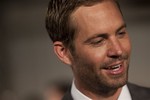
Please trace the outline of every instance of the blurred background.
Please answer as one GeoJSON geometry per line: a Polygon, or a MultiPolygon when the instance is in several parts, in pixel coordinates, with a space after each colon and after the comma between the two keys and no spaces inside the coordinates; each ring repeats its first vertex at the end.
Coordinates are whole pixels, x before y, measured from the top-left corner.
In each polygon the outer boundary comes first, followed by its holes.
{"type": "MultiPolygon", "coordinates": [[[[47,83],[52,81],[61,79],[66,80],[72,80],[72,75],[71,70],[69,66],[65,65],[58,60],[54,53],[51,41],[45,28],[45,16],[48,3],[49,0],[1,0],[0,3],[0,92],[1,100],[40,100],[43,92],[47,83]]],[[[136,84],[145,86],[150,87],[150,38],[150,1],[146,0],[122,0],[120,2],[121,6],[128,28],[131,37],[132,43],[132,53],[130,66],[129,77],[129,81],[136,84]]]]}

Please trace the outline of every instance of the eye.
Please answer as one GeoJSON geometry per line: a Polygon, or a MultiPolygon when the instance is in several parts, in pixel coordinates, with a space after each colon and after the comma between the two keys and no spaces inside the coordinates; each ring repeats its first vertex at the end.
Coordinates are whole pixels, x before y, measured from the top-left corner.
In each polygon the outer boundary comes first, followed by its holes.
{"type": "Polygon", "coordinates": [[[127,33],[126,31],[121,31],[117,33],[117,35],[119,38],[123,38],[127,33]]]}
{"type": "Polygon", "coordinates": [[[102,46],[100,45],[104,44],[104,42],[108,39],[108,35],[104,33],[103,34],[99,34],[90,38],[89,38],[83,43],[93,46],[102,46]]]}
{"type": "Polygon", "coordinates": [[[99,38],[97,39],[93,39],[91,42],[92,45],[97,45],[101,44],[104,40],[103,38],[99,38]]]}

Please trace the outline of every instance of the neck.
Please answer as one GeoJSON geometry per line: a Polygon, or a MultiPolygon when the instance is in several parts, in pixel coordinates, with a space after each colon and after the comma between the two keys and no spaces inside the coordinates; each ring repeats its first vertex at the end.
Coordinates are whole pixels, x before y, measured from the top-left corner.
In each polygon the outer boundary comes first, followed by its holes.
{"type": "MultiPolygon", "coordinates": [[[[84,91],[83,93],[93,100],[117,100],[121,92],[122,88],[120,88],[116,90],[112,90],[110,91],[106,94],[100,93],[102,94],[98,93],[100,94],[96,94],[92,92],[88,91],[84,91]]],[[[82,92],[82,91],[81,90],[81,92],[82,92]]]]}
{"type": "Polygon", "coordinates": [[[106,92],[102,91],[99,91],[98,93],[91,91],[87,89],[82,86],[81,87],[77,85],[76,86],[76,82],[75,84],[76,88],[82,93],[93,100],[117,100],[121,92],[122,88],[123,87],[116,89],[112,89],[108,91],[104,91],[106,92]]]}

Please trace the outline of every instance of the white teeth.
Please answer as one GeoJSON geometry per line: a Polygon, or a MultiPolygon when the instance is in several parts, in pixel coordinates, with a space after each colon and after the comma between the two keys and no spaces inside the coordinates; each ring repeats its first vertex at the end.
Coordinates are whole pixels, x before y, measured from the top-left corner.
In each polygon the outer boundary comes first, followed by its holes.
{"type": "Polygon", "coordinates": [[[107,70],[111,70],[116,71],[120,69],[121,65],[122,64],[117,64],[119,65],[112,66],[105,68],[107,70]]]}
{"type": "Polygon", "coordinates": [[[111,69],[115,71],[119,70],[121,66],[122,65],[115,65],[117,66],[113,66],[111,69]]]}
{"type": "Polygon", "coordinates": [[[120,65],[117,65],[112,67],[113,69],[116,68],[120,67],[120,65]]]}

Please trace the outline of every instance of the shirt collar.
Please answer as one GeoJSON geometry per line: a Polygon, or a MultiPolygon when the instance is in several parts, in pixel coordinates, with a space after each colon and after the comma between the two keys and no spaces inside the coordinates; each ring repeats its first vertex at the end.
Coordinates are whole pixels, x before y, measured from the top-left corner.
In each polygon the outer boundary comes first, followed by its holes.
{"type": "Polygon", "coordinates": [[[122,90],[118,99],[119,100],[132,100],[131,95],[127,86],[126,84],[125,86],[123,86],[122,90]]]}
{"type": "Polygon", "coordinates": [[[73,100],[93,100],[91,99],[79,91],[76,87],[74,83],[74,81],[73,81],[71,89],[71,94],[73,98],[73,100]]]}
{"type": "MultiPolygon", "coordinates": [[[[93,100],[91,99],[79,91],[76,87],[74,83],[74,81],[73,81],[71,89],[71,94],[73,98],[73,100],[93,100]]],[[[118,99],[119,100],[132,100],[131,97],[130,93],[126,84],[125,86],[123,86],[122,90],[118,99]]]]}

